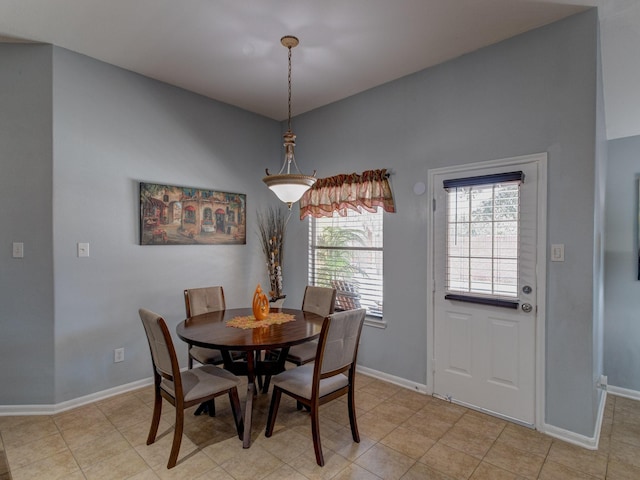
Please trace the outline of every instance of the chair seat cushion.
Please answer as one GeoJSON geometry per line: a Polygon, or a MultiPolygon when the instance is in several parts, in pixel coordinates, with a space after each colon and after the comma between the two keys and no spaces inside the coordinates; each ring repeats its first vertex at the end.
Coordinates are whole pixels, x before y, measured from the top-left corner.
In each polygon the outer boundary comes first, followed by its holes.
{"type": "MultiPolygon", "coordinates": [[[[241,382],[239,378],[226,370],[210,365],[206,365],[181,372],[184,401],[187,402],[225,391],[236,386],[241,382]]],[[[161,386],[166,392],[175,397],[174,383],[163,378],[161,386]]]]}
{"type": "Polygon", "coordinates": [[[194,359],[200,363],[204,365],[209,364],[219,364],[223,362],[223,359],[220,351],[219,350],[196,346],[192,346],[192,347],[189,351],[190,356],[194,359]]]}
{"type": "Polygon", "coordinates": [[[302,344],[292,346],[289,351],[287,358],[288,361],[301,365],[308,363],[315,360],[316,355],[318,346],[317,342],[307,342],[302,344]]]}
{"type": "MultiPolygon", "coordinates": [[[[313,379],[314,364],[303,365],[303,366],[291,369],[272,377],[272,381],[273,385],[306,399],[311,399],[313,379]]],[[[319,398],[327,395],[348,385],[348,377],[343,374],[339,374],[320,381],[319,392],[319,398]]]]}

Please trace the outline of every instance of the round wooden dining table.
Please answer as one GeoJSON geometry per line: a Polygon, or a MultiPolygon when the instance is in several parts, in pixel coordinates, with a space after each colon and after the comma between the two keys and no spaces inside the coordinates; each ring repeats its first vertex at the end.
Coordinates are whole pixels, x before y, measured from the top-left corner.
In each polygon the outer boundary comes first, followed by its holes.
{"type": "MultiPolygon", "coordinates": [[[[271,313],[283,313],[292,315],[295,319],[284,323],[268,325],[254,319],[255,327],[246,329],[229,326],[228,321],[238,317],[245,317],[253,314],[252,308],[237,308],[206,313],[188,318],[178,324],[176,331],[179,338],[192,345],[220,350],[224,361],[224,368],[237,375],[243,375],[248,377],[244,419],[243,448],[249,448],[251,441],[251,423],[253,400],[256,389],[255,383],[257,378],[264,375],[267,379],[271,376],[284,371],[286,358],[290,347],[318,338],[320,334],[324,318],[316,314],[296,309],[271,309],[271,313]],[[234,359],[230,352],[246,352],[241,360],[234,359]],[[269,355],[262,359],[261,351],[277,352],[277,356],[269,355]]],[[[268,379],[265,383],[265,393],[268,388],[268,379]]]]}

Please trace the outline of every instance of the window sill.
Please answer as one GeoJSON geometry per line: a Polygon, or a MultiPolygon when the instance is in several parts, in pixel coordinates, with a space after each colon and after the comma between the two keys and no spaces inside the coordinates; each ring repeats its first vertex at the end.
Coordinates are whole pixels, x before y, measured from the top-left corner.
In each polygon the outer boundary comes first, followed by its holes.
{"type": "Polygon", "coordinates": [[[386,329],[387,327],[387,322],[382,319],[383,318],[377,317],[373,317],[369,316],[365,318],[364,325],[370,327],[382,329],[386,329]]]}

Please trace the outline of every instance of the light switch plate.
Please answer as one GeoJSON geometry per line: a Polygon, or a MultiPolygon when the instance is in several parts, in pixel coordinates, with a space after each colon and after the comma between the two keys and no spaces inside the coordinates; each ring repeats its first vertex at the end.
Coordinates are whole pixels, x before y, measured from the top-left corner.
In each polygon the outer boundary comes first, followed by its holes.
{"type": "Polygon", "coordinates": [[[24,256],[24,244],[21,242],[14,242],[12,248],[12,252],[13,258],[23,258],[24,256]]]}
{"type": "Polygon", "coordinates": [[[564,244],[552,244],[551,247],[551,261],[554,262],[564,262],[564,244]]]}
{"type": "Polygon", "coordinates": [[[78,257],[89,257],[89,243],[78,243],[77,246],[77,253],[78,257]]]}

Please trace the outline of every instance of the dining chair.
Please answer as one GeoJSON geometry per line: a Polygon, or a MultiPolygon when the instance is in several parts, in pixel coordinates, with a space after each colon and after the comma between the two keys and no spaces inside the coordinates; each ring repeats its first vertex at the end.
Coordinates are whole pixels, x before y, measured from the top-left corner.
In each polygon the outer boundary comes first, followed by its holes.
{"type": "MultiPolygon", "coordinates": [[[[302,304],[302,311],[309,312],[325,317],[334,312],[336,297],[336,289],[332,288],[312,286],[306,286],[302,304]]],[[[317,345],[317,340],[312,341],[290,347],[286,360],[298,366],[300,366],[315,360],[317,345]]],[[[270,377],[266,376],[262,390],[267,394],[270,384],[270,377]]],[[[278,358],[279,350],[266,352],[267,358],[278,358]]]]}
{"type": "MultiPolygon", "coordinates": [[[[302,310],[308,312],[315,313],[323,317],[326,317],[334,312],[337,290],[333,288],[312,286],[308,285],[305,289],[302,305],[302,310]]],[[[317,348],[317,341],[311,341],[299,345],[291,346],[286,360],[299,366],[314,361],[317,348]]]]}
{"type": "MultiPolygon", "coordinates": [[[[187,319],[193,316],[215,311],[226,310],[226,305],[223,287],[221,286],[184,289],[185,310],[187,319]]],[[[193,359],[203,365],[220,365],[224,363],[222,354],[219,350],[188,344],[188,369],[193,368],[193,359]]],[[[205,403],[195,411],[194,415],[199,415],[203,413],[207,413],[211,416],[215,416],[215,401],[205,403]]],[[[232,359],[237,360],[243,357],[241,352],[231,352],[232,359]]]]}
{"type": "MultiPolygon", "coordinates": [[[[226,306],[223,288],[222,286],[207,287],[188,289],[184,290],[185,308],[187,318],[197,315],[215,311],[225,310],[226,306]]],[[[188,369],[192,368],[194,359],[201,364],[222,365],[224,361],[222,354],[219,350],[215,349],[197,346],[188,344],[188,369]]],[[[215,416],[215,403],[212,401],[196,410],[195,415],[199,415],[203,413],[207,413],[211,416],[215,416]]],[[[238,351],[230,351],[231,360],[235,363],[246,363],[246,353],[238,351]]],[[[262,388],[263,380],[261,376],[258,376],[258,380],[259,388],[262,388]]]]}
{"type": "MultiPolygon", "coordinates": [[[[184,290],[184,296],[186,316],[188,319],[192,316],[207,313],[213,311],[225,310],[226,307],[223,288],[222,286],[212,286],[210,287],[196,288],[184,290]]],[[[188,369],[193,368],[193,359],[204,365],[209,364],[218,365],[223,363],[223,357],[219,350],[196,346],[188,344],[188,369]]]]}
{"type": "Polygon", "coordinates": [[[240,379],[226,370],[210,365],[206,365],[181,372],[170,333],[163,318],[157,314],[147,309],[139,309],[139,315],[142,321],[148,341],[152,359],[154,383],[154,403],[152,421],[146,444],[151,446],[155,441],[161,415],[163,398],[175,407],[175,421],[173,441],[167,468],[172,468],[176,465],[182,438],[184,423],[184,410],[194,405],[212,401],[217,396],[228,394],[238,435],[242,439],[244,426],[237,388],[240,379]]]}
{"type": "Polygon", "coordinates": [[[282,393],[287,394],[299,403],[309,407],[311,419],[312,434],[317,465],[324,466],[324,459],[321,446],[319,427],[319,407],[347,393],[347,405],[353,440],[359,443],[360,439],[356,421],[354,386],[358,345],[366,310],[360,309],[335,313],[325,317],[317,347],[315,364],[307,364],[281,373],[272,377],[273,389],[265,433],[265,437],[271,437],[273,431],[282,393]]]}

